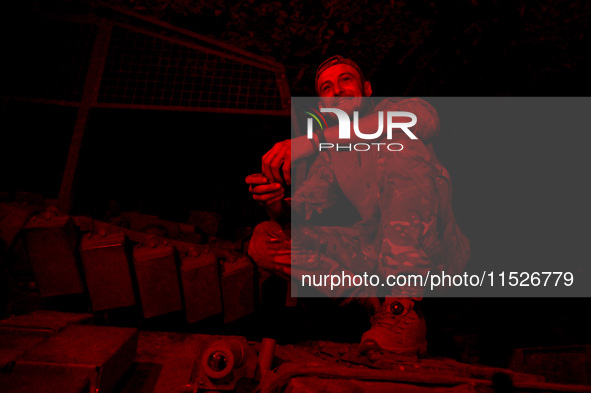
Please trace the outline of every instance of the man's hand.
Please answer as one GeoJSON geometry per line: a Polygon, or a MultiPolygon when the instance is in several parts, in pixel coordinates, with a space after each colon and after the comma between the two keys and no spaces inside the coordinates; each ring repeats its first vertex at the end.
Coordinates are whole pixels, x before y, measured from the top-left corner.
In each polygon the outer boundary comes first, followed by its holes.
{"type": "Polygon", "coordinates": [[[262,157],[262,173],[264,177],[274,182],[284,183],[288,185],[291,184],[291,140],[288,139],[277,143],[262,157]]]}
{"type": "Polygon", "coordinates": [[[283,184],[291,185],[291,168],[292,162],[296,162],[309,156],[315,153],[312,143],[304,136],[286,140],[277,143],[262,157],[262,174],[266,179],[270,179],[271,182],[277,182],[283,184]]]}
{"type": "Polygon", "coordinates": [[[284,198],[285,189],[279,182],[270,182],[266,177],[261,174],[253,174],[246,177],[246,183],[249,184],[249,190],[253,196],[253,199],[263,206],[268,207],[284,198]]]}

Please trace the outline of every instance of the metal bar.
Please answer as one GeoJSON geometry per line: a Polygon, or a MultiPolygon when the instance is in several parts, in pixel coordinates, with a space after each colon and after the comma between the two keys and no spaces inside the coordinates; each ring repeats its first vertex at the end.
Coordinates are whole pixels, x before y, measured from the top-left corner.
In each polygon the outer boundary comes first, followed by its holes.
{"type": "Polygon", "coordinates": [[[273,72],[285,72],[282,66],[272,66],[249,59],[238,56],[221,51],[199,45],[183,39],[164,35],[161,33],[159,34],[146,28],[135,26],[120,22],[113,22],[116,26],[138,33],[144,34],[154,38],[159,39],[191,48],[196,50],[239,62],[239,63],[248,64],[258,68],[264,69],[273,72]]]}
{"type": "Polygon", "coordinates": [[[82,106],[82,102],[66,101],[62,100],[44,99],[33,98],[21,97],[16,97],[0,96],[0,99],[7,102],[11,101],[24,102],[44,104],[63,106],[78,107],[82,106]]]}
{"type": "Polygon", "coordinates": [[[290,112],[289,108],[278,110],[247,109],[225,108],[200,107],[182,106],[168,106],[154,105],[132,104],[106,103],[97,103],[92,107],[101,108],[128,109],[166,110],[164,111],[190,111],[197,112],[220,113],[245,114],[256,115],[266,115],[285,116],[289,116],[290,112]]]}
{"type": "Polygon", "coordinates": [[[80,152],[90,109],[97,101],[101,78],[107,55],[112,29],[112,23],[106,21],[99,25],[91,55],[91,59],[85,82],[81,105],[79,109],[71,141],[59,195],[58,200],[58,207],[62,212],[69,213],[72,207],[73,201],[74,184],[76,179],[80,152]]]}
{"type": "Polygon", "coordinates": [[[127,16],[139,19],[154,25],[162,27],[207,43],[227,50],[243,56],[246,58],[258,63],[263,68],[267,68],[272,67],[272,71],[279,70],[283,70],[283,66],[279,63],[264,57],[256,55],[236,47],[207,37],[199,34],[161,21],[153,17],[140,15],[121,7],[113,6],[104,6],[108,9],[127,16]]]}
{"type": "Polygon", "coordinates": [[[278,87],[281,99],[281,103],[284,108],[289,108],[291,105],[291,96],[289,86],[285,72],[285,71],[275,74],[278,87]]]}

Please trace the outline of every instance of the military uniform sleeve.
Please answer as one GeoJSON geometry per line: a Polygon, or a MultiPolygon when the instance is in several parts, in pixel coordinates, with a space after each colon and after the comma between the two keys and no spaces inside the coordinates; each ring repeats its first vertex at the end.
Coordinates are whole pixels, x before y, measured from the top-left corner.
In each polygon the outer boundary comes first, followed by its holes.
{"type": "Polygon", "coordinates": [[[295,214],[301,219],[308,221],[315,215],[321,214],[331,207],[334,206],[338,198],[338,186],[333,172],[330,165],[328,154],[324,153],[320,153],[312,164],[305,180],[292,196],[291,202],[292,216],[295,214]]]}
{"type": "Polygon", "coordinates": [[[414,113],[417,117],[417,124],[411,128],[412,132],[420,139],[424,142],[436,137],[439,133],[440,129],[440,123],[438,114],[434,107],[425,100],[418,98],[413,98],[397,100],[396,99],[386,98],[377,105],[375,109],[377,111],[404,111],[414,113]]]}

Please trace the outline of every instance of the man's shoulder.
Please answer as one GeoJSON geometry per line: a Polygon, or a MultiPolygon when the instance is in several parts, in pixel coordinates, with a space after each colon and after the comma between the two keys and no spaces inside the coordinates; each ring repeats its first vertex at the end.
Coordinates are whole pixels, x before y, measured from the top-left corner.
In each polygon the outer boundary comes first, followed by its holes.
{"type": "Polygon", "coordinates": [[[435,108],[429,103],[423,99],[416,97],[406,98],[408,97],[388,97],[381,99],[381,101],[375,105],[375,111],[398,110],[405,110],[404,108],[410,109],[410,108],[419,110],[424,111],[432,112],[436,114],[435,108]]]}
{"type": "Polygon", "coordinates": [[[401,97],[395,98],[388,97],[383,99],[375,105],[374,111],[401,111],[413,113],[417,118],[417,125],[413,127],[413,130],[424,143],[439,134],[440,125],[439,122],[439,117],[435,108],[429,103],[423,99],[414,97],[410,98],[401,97]]]}

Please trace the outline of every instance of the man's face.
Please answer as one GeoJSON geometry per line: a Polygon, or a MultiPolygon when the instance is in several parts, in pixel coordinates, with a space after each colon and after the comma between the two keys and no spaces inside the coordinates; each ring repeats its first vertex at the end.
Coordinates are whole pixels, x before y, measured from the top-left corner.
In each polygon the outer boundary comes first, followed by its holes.
{"type": "Polygon", "coordinates": [[[353,111],[358,110],[362,107],[362,97],[371,96],[371,86],[369,82],[363,80],[355,68],[346,64],[338,64],[327,69],[319,76],[317,85],[319,94],[321,98],[321,106],[328,108],[337,108],[343,110],[351,115],[353,111]]]}

